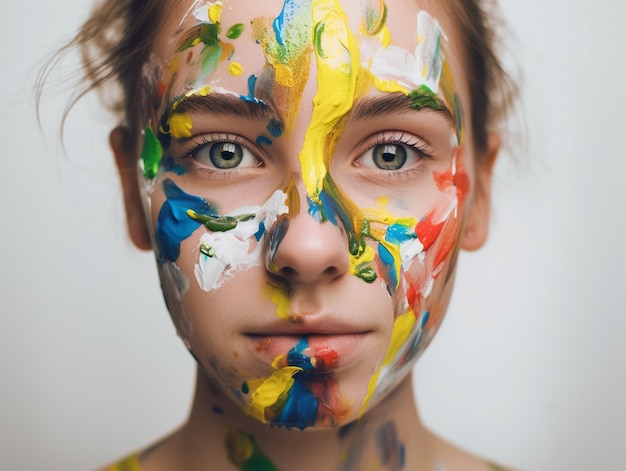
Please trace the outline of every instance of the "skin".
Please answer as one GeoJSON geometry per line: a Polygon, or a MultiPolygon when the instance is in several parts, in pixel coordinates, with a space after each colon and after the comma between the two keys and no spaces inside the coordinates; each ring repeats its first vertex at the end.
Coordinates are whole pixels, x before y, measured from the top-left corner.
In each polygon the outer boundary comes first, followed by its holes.
{"type": "Polygon", "coordinates": [[[313,19],[285,16],[280,30],[289,49],[281,56],[270,20],[280,16],[282,1],[258,3],[229,2],[195,14],[188,3],[176,6],[155,41],[153,62],[143,84],[156,106],[146,110],[143,149],[127,149],[124,128],[115,129],[110,139],[120,171],[131,237],[139,248],[155,250],[166,301],[177,330],[199,365],[196,395],[188,423],[141,458],[142,469],[202,469],[208,459],[216,469],[373,469],[488,469],[487,464],[439,440],[422,427],[414,403],[409,369],[438,329],[451,295],[457,250],[480,248],[487,235],[489,199],[489,180],[499,141],[492,137],[484,166],[476,169],[471,127],[467,86],[453,24],[436,5],[424,2],[389,1],[386,17],[374,11],[365,25],[357,2],[313,2],[313,19]],[[436,18],[447,37],[443,78],[427,83],[432,94],[411,102],[410,97],[424,82],[404,83],[375,73],[357,60],[364,40],[385,46],[387,33],[394,47],[415,51],[416,18],[419,11],[429,12],[420,24],[436,18]],[[229,150],[246,148],[241,165],[222,170],[209,158],[211,147],[226,142],[229,150]],[[407,152],[407,163],[396,169],[379,169],[373,156],[385,148],[390,152],[407,152]],[[383,113],[357,113],[361,102],[392,98],[406,105],[383,113]],[[232,113],[210,113],[211,106],[224,109],[225,100],[239,109],[232,113]],[[217,44],[207,32],[211,22],[221,24],[217,44]],[[401,264],[398,255],[409,246],[413,249],[401,264]],[[341,73],[336,64],[350,65],[351,74],[341,73]],[[400,244],[399,239],[420,242],[420,246],[400,244]],[[341,15],[327,15],[328,4],[341,15]],[[342,109],[327,106],[336,98],[342,109]],[[233,259],[224,247],[236,247],[233,259]]]}

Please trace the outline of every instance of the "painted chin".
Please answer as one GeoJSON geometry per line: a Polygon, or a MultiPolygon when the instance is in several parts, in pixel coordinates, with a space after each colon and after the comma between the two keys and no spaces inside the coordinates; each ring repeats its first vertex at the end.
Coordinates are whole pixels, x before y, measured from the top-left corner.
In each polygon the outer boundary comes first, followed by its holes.
{"type": "Polygon", "coordinates": [[[252,355],[266,365],[272,365],[276,368],[281,368],[287,366],[297,366],[303,356],[311,366],[311,370],[322,372],[328,372],[349,367],[363,352],[369,335],[366,331],[357,333],[335,334],[270,335],[248,335],[248,344],[252,355]]]}

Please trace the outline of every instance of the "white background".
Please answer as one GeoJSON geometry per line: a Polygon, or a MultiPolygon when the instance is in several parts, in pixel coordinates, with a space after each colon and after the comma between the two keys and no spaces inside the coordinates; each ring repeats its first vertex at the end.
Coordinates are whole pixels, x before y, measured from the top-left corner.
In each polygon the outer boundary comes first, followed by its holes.
{"type": "MultiPolygon", "coordinates": [[[[497,169],[492,238],[479,253],[461,255],[456,294],[443,328],[417,367],[418,400],[424,419],[435,430],[468,449],[527,471],[626,470],[626,310],[623,296],[626,289],[626,205],[624,196],[626,81],[626,3],[613,1],[503,0],[503,10],[513,33],[512,54],[524,76],[523,114],[530,141],[525,149],[513,142],[516,164],[505,154],[497,169]]],[[[75,31],[90,2],[33,0],[5,5],[0,20],[2,175],[0,187],[0,276],[0,470],[90,470],[156,439],[184,420],[192,393],[193,363],[177,338],[162,303],[152,257],[136,251],[126,239],[118,185],[107,146],[107,132],[114,124],[92,98],[78,107],[68,121],[65,156],[58,137],[58,118],[68,96],[60,93],[71,68],[61,70],[46,95],[42,133],[35,124],[33,79],[43,60],[75,31]]]]}

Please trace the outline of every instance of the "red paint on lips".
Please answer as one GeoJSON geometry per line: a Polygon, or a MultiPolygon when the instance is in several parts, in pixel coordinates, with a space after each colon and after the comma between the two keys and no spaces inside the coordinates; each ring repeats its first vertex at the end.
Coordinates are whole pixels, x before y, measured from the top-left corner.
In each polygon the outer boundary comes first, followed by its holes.
{"type": "Polygon", "coordinates": [[[356,354],[365,337],[366,333],[332,334],[316,334],[287,335],[281,334],[248,334],[252,342],[252,350],[266,362],[270,365],[277,357],[284,356],[277,366],[282,367],[287,366],[286,359],[287,353],[303,338],[307,339],[308,347],[303,353],[311,358],[317,370],[326,370],[335,368],[340,365],[340,357],[343,364],[351,355],[356,354]]]}

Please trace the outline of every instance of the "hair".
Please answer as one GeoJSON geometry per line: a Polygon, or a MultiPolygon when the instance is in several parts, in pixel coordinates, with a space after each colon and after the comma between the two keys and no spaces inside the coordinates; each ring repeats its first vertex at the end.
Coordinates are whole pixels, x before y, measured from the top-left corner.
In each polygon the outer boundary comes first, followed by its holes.
{"type": "MultiPolygon", "coordinates": [[[[119,88],[112,99],[106,99],[106,105],[131,131],[129,138],[135,139],[141,126],[141,106],[142,94],[140,88],[143,65],[149,60],[154,40],[166,15],[167,2],[162,0],[100,0],[76,35],[44,68],[38,82],[38,99],[41,94],[46,77],[57,62],[70,51],[78,49],[82,58],[83,72],[80,82],[82,86],[69,104],[65,117],[74,104],[90,91],[103,90],[105,86],[114,85],[119,88]]],[[[519,94],[516,85],[504,69],[496,48],[502,23],[496,9],[495,0],[450,0],[442,4],[458,25],[460,42],[465,49],[465,65],[469,88],[473,143],[479,163],[488,147],[488,134],[506,120],[519,94]]]]}

